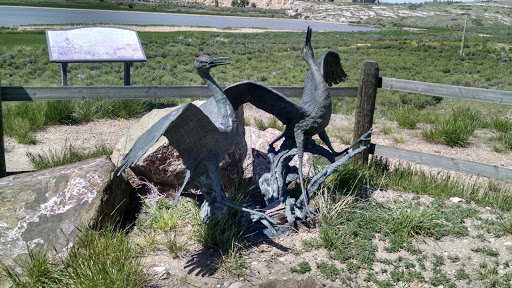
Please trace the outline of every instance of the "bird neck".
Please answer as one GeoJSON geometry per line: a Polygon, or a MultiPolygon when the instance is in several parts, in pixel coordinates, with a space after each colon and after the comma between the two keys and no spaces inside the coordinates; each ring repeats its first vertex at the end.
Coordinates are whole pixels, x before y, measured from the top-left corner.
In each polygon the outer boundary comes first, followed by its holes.
{"type": "Polygon", "coordinates": [[[222,90],[210,74],[211,73],[206,72],[204,73],[199,73],[201,77],[206,83],[207,85],[213,93],[215,97],[218,93],[221,93],[222,95],[222,90]]]}
{"type": "Polygon", "coordinates": [[[328,87],[325,81],[323,76],[313,58],[309,57],[304,57],[304,59],[308,65],[309,69],[312,74],[314,83],[316,88],[315,91],[315,95],[317,98],[317,100],[330,100],[330,96],[328,91],[328,87]]]}
{"type": "Polygon", "coordinates": [[[231,131],[236,124],[236,116],[233,108],[231,104],[220,87],[210,74],[207,72],[205,73],[200,73],[200,75],[207,85],[212,92],[213,93],[213,97],[217,107],[217,113],[220,117],[217,124],[220,125],[219,130],[231,131]]]}

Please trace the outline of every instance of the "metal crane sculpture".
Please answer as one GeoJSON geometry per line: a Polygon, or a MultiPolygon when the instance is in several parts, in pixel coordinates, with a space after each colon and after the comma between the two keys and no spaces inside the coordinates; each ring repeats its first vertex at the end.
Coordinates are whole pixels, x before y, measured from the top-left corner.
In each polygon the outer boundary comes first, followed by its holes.
{"type": "MultiPolygon", "coordinates": [[[[328,87],[344,81],[347,76],[341,65],[339,55],[333,51],[327,51],[315,62],[313,50],[311,43],[312,29],[308,27],[305,43],[301,51],[302,56],[309,68],[304,83],[304,89],[301,104],[297,104],[278,92],[270,88],[252,81],[246,81],[235,84],[226,88],[224,92],[236,110],[243,103],[249,103],[275,116],[286,126],[284,132],[270,143],[268,155],[272,163],[271,171],[261,178],[259,184],[267,204],[278,200],[286,202],[286,206],[288,222],[292,222],[291,209],[299,207],[303,209],[299,214],[303,217],[310,216],[308,201],[312,191],[307,192],[303,180],[303,157],[304,151],[323,156],[333,164],[337,156],[349,154],[349,150],[367,138],[368,133],[348,148],[340,152],[334,150],[325,129],[329,123],[332,111],[332,103],[328,87]],[[301,203],[297,205],[294,199],[287,197],[286,192],[289,183],[298,179],[300,182],[302,194],[300,198],[301,203]],[[298,155],[299,165],[298,169],[289,165],[294,155],[298,155]],[[325,144],[328,150],[318,144],[311,138],[317,134],[325,144]],[[282,138],[285,139],[276,153],[273,145],[282,138]]],[[[321,174],[327,176],[316,178],[316,188],[318,183],[334,172],[341,163],[337,163],[328,173],[321,174]]]]}
{"type": "Polygon", "coordinates": [[[226,212],[228,206],[250,213],[253,221],[260,220],[264,225],[277,224],[276,220],[262,213],[245,208],[234,203],[226,196],[220,177],[219,163],[233,145],[238,125],[233,107],[209,72],[211,68],[230,63],[221,61],[228,59],[227,57],[219,57],[215,58],[205,55],[201,55],[196,59],[194,64],[197,72],[213,93],[212,97],[198,107],[190,103],[181,106],[160,119],[148,130],[139,137],[123,160],[117,170],[118,175],[127,168],[135,164],[144,154],[162,135],[166,137],[171,145],[178,151],[187,171],[184,183],[179,190],[175,199],[176,203],[187,182],[191,178],[195,180],[204,197],[200,212],[201,219],[205,222],[213,221],[226,212]]]}
{"type": "Polygon", "coordinates": [[[252,81],[241,82],[226,88],[224,92],[236,109],[240,105],[248,102],[261,109],[277,117],[286,127],[283,133],[271,142],[270,151],[275,143],[284,137],[284,146],[292,145],[289,141],[294,140],[294,145],[297,149],[299,164],[298,174],[301,184],[301,191],[305,192],[303,181],[302,168],[303,154],[305,150],[324,156],[331,162],[343,152],[336,152],[333,148],[325,129],[329,123],[332,111],[332,103],[329,93],[328,87],[343,81],[347,76],[341,65],[339,56],[336,52],[328,51],[322,55],[316,63],[311,45],[312,30],[308,27],[305,44],[302,48],[302,55],[309,67],[304,83],[304,89],[301,104],[297,104],[278,92],[270,88],[252,81]],[[311,138],[318,134],[330,151],[314,143],[311,138]]]}

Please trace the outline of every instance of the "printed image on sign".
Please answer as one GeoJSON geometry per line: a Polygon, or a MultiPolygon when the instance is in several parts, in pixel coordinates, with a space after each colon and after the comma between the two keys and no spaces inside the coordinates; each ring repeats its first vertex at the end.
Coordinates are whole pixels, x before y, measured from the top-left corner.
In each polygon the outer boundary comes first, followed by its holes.
{"type": "Polygon", "coordinates": [[[130,62],[147,61],[141,45],[136,31],[118,28],[102,27],[88,27],[68,30],[46,30],[50,59],[51,62],[80,62],[97,61],[130,62]]]}

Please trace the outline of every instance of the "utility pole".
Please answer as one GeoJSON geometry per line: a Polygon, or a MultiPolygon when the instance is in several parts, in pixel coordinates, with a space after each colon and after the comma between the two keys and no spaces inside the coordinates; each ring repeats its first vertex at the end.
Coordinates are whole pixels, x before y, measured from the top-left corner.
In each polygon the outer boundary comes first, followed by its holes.
{"type": "Polygon", "coordinates": [[[468,19],[466,15],[465,19],[463,32],[461,45],[460,54],[461,57],[464,56],[464,50],[465,38],[467,22],[468,19]]]}

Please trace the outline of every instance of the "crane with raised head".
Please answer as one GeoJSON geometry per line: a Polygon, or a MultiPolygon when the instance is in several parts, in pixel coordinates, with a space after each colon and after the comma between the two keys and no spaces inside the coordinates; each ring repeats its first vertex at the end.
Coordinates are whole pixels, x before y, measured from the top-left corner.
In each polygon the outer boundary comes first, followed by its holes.
{"type": "MultiPolygon", "coordinates": [[[[273,89],[261,84],[251,81],[246,81],[235,84],[226,88],[224,92],[236,110],[243,103],[249,103],[277,117],[285,125],[285,130],[270,144],[269,151],[274,150],[273,145],[284,137],[281,149],[285,146],[290,150],[294,147],[296,148],[299,162],[298,172],[302,193],[306,196],[304,185],[302,168],[304,151],[308,151],[326,157],[330,162],[334,162],[336,156],[347,153],[347,149],[340,152],[335,151],[325,130],[330,121],[332,110],[332,103],[328,87],[345,80],[347,76],[341,65],[339,55],[333,51],[326,51],[316,62],[311,44],[312,29],[308,27],[305,43],[300,52],[309,69],[304,81],[304,87],[301,105],[297,104],[273,89]],[[311,138],[317,134],[329,150],[317,145],[311,138]]],[[[307,197],[303,197],[304,201],[308,201],[307,197]]]]}
{"type": "Polygon", "coordinates": [[[188,180],[192,178],[199,187],[204,198],[200,212],[201,219],[206,222],[213,221],[226,212],[228,206],[250,213],[253,221],[259,220],[266,225],[277,224],[276,220],[264,214],[241,206],[234,203],[226,196],[220,176],[219,163],[234,144],[238,124],[233,107],[219,86],[210,74],[210,69],[216,66],[230,64],[224,61],[228,57],[218,57],[214,58],[207,55],[201,55],[195,60],[194,65],[197,72],[211,90],[213,96],[204,103],[198,107],[190,103],[181,106],[163,117],[139,137],[130,150],[125,156],[117,170],[118,175],[123,171],[135,164],[154,143],[163,135],[168,139],[169,145],[175,148],[179,153],[184,165],[187,170],[185,181],[178,192],[174,202],[176,204],[188,180]]]}

